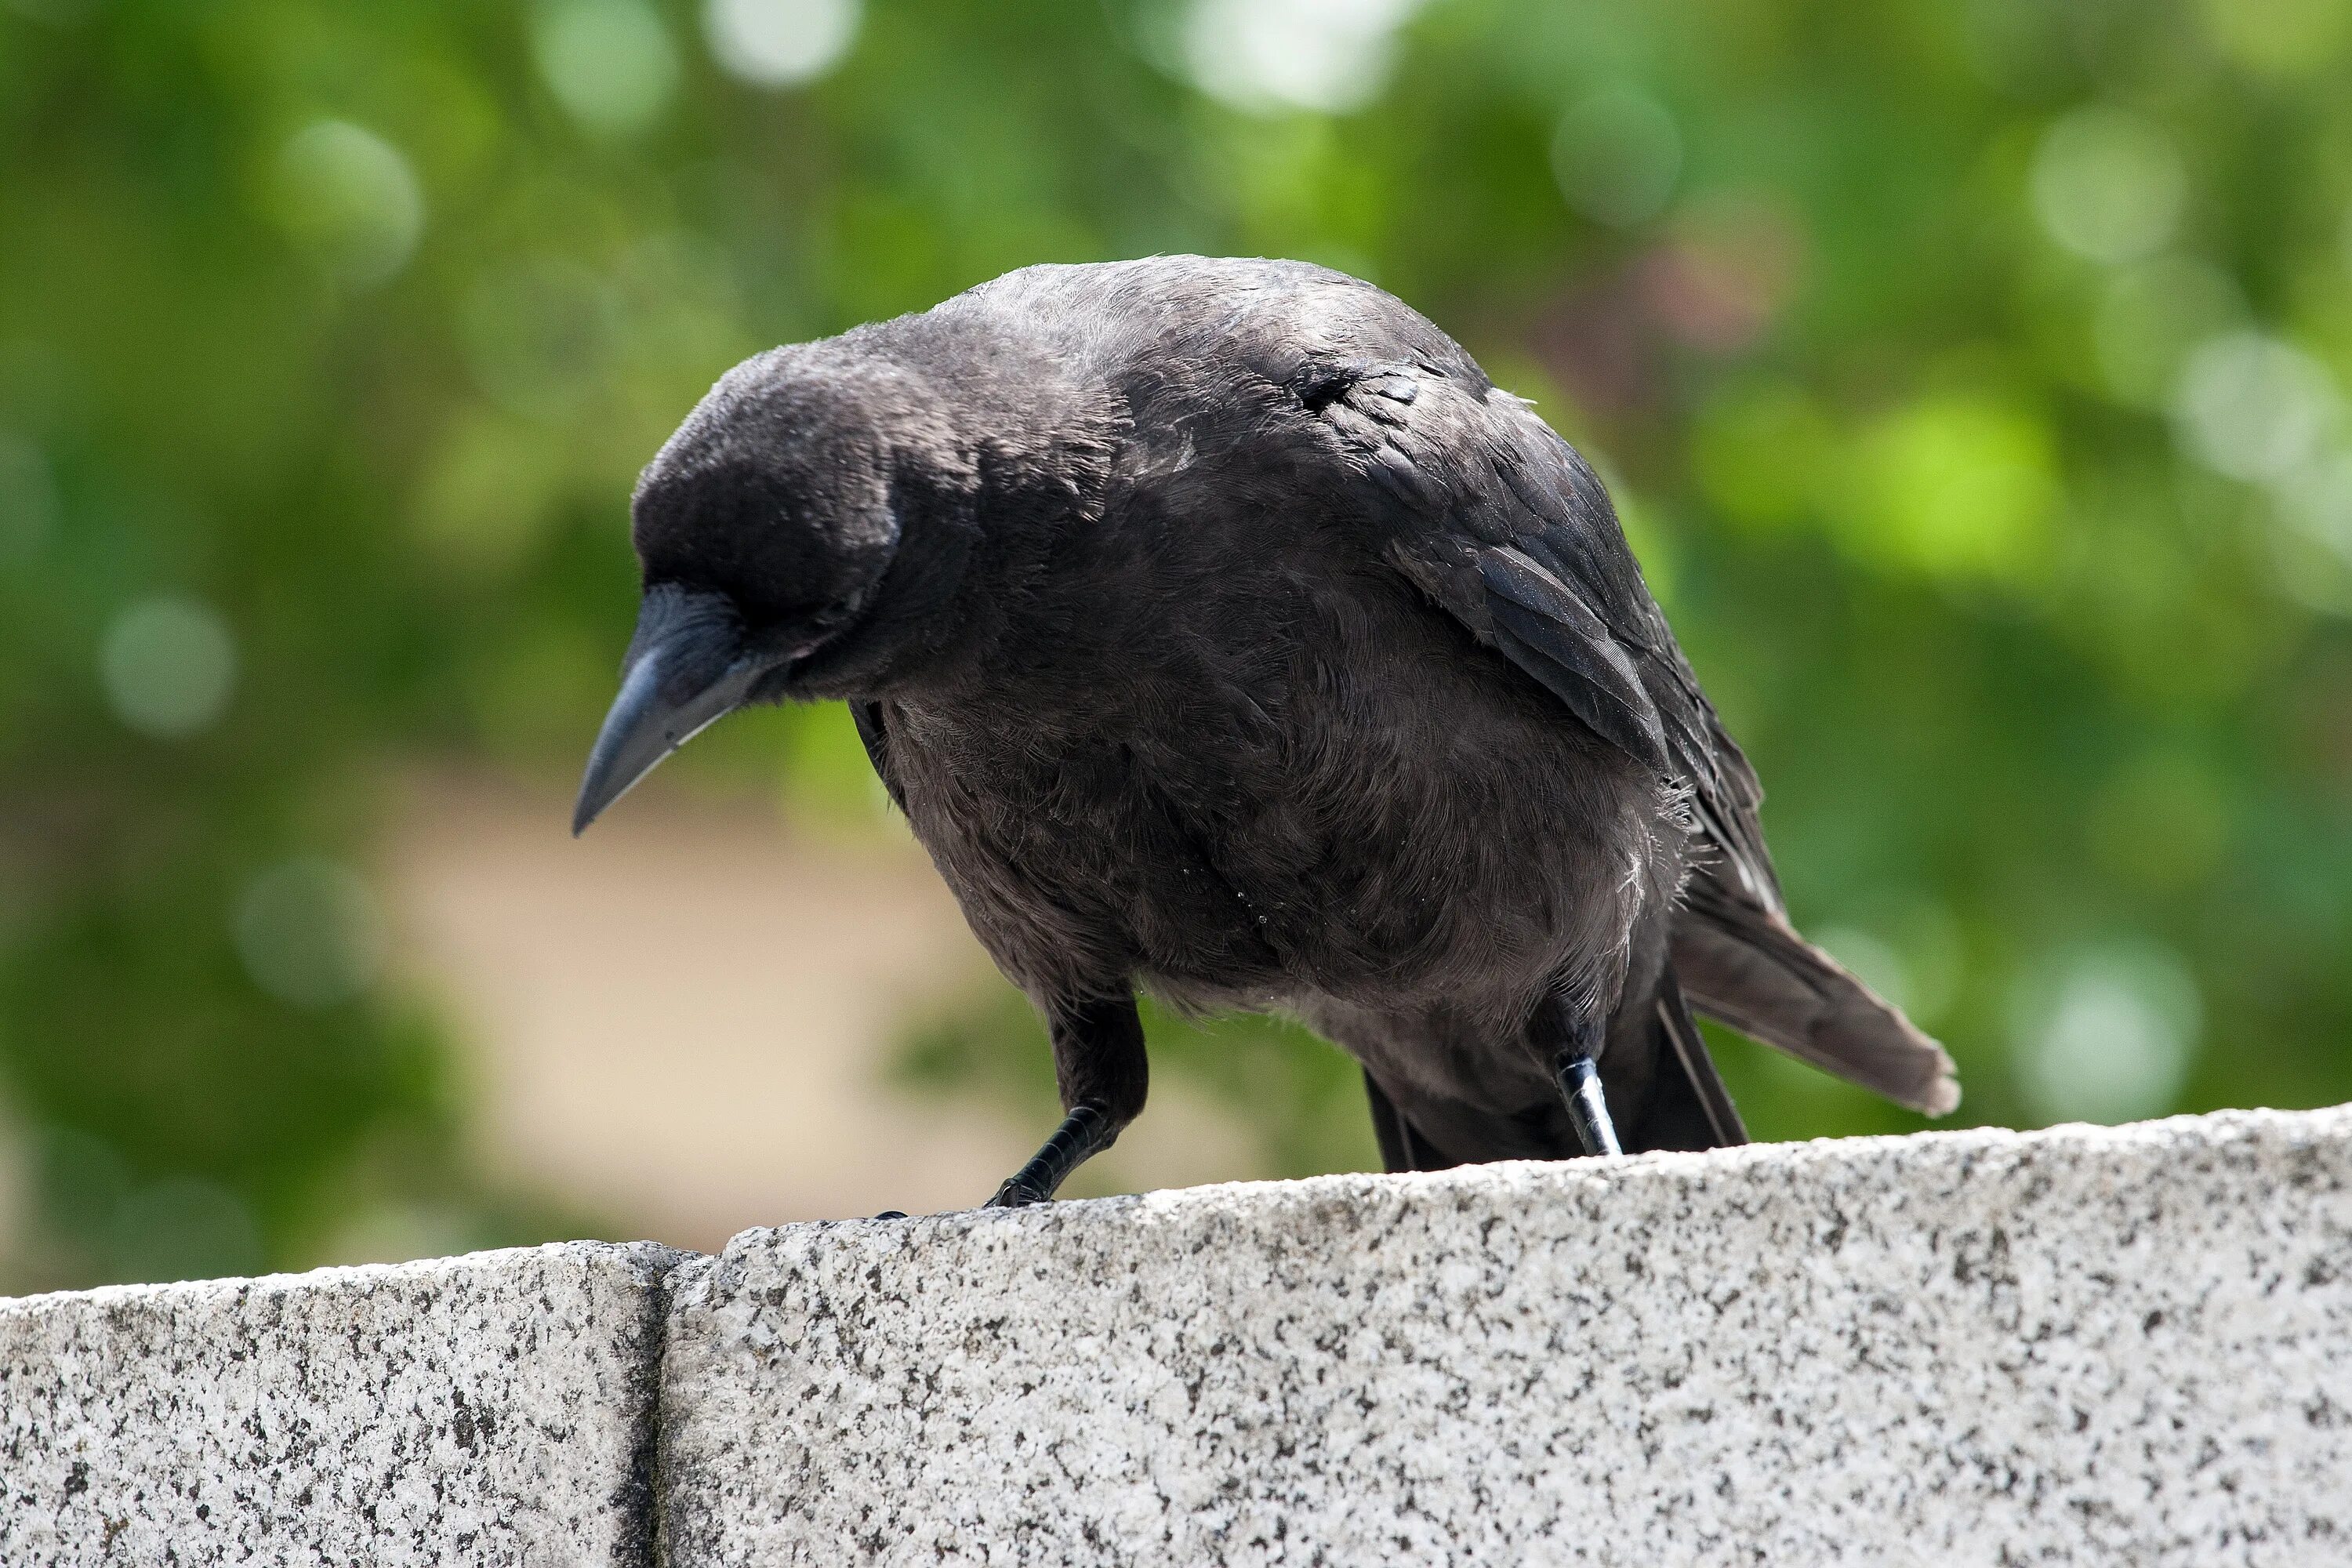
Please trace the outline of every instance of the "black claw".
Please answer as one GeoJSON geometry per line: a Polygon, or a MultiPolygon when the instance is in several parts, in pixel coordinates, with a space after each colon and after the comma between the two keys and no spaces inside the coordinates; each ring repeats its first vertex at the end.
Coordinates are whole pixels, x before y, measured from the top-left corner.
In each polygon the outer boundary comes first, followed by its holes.
{"type": "Polygon", "coordinates": [[[908,1217],[906,1211],[893,1210],[881,1211],[871,1217],[876,1220],[898,1220],[908,1217]]]}
{"type": "Polygon", "coordinates": [[[1575,1053],[1563,1053],[1556,1068],[1558,1081],[1568,1104],[1580,1142],[1588,1155],[1621,1155],[1623,1151],[1609,1112],[1596,1066],[1590,1056],[1575,1053]]]}
{"type": "Polygon", "coordinates": [[[994,1209],[1010,1209],[1038,1205],[1051,1201],[1047,1195],[1016,1181],[1009,1180],[1001,1186],[997,1193],[983,1207],[994,1209]]]}
{"type": "Polygon", "coordinates": [[[1028,1206],[1050,1201],[1073,1169],[1092,1154],[1109,1145],[1117,1132],[1099,1106],[1083,1103],[1074,1109],[1035,1155],[1003,1184],[986,1207],[1007,1208],[1028,1206]]]}

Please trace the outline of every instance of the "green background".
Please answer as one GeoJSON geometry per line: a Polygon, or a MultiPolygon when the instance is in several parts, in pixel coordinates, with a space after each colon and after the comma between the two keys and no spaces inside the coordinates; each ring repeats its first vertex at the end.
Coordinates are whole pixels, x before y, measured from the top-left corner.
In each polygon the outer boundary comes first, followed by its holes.
{"type": "MultiPolygon", "coordinates": [[[[2352,1098],[2352,8],[2333,0],[1694,0],[1612,6],[1543,0],[955,0],[314,4],[289,0],[0,0],[0,1098],[26,1156],[25,1240],[0,1286],[68,1285],[301,1264],[364,1205],[415,1200],[459,1216],[466,1246],[594,1227],[490,1190],[466,1168],[463,1053],[452,1019],[380,975],[369,860],[398,770],[419,757],[467,757],[562,788],[600,716],[635,603],[625,501],[636,468],[718,373],[755,349],[922,306],[1016,265],[1183,250],[1307,257],[1367,276],[1430,313],[1597,460],[1690,656],[1769,787],[1767,822],[1798,918],[1950,1043],[1969,1091],[1959,1120],[2020,1124],[2352,1098]]],[[[1369,1157],[1351,1069],[1284,1027],[1152,1020],[1159,1067],[1244,1109],[1283,1171],[1341,1168],[1369,1157]]],[[[809,821],[870,809],[837,709],[740,719],[681,761],[709,788],[773,790],[809,821]]],[[[899,1063],[908,1082],[1043,1108],[1051,1084],[1034,1024],[1001,990],[916,1028],[899,1063]]],[[[1725,1069],[1761,1138],[1906,1131],[1916,1119],[1730,1039],[1725,1069]]]]}

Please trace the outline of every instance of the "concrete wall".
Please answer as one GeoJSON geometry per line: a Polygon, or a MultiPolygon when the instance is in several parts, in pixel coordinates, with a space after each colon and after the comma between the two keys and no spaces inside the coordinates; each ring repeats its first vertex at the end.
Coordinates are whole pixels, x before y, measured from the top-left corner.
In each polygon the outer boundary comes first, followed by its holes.
{"type": "Polygon", "coordinates": [[[571,1244],[399,1267],[331,1269],[302,1276],[115,1289],[0,1301],[0,1564],[302,1563],[604,1564],[647,1562],[652,1515],[653,1398],[663,1336],[664,1276],[681,1256],[661,1247],[571,1244]]]}
{"type": "Polygon", "coordinates": [[[2115,1130],[1979,1132],[1429,1174],[1208,1188],[1008,1214],[803,1226],[746,1234],[714,1258],[584,1245],[293,1279],[111,1290],[0,1303],[0,1563],[219,1562],[823,1563],[2352,1563],[2352,1111],[2232,1114],[2115,1130]]]}

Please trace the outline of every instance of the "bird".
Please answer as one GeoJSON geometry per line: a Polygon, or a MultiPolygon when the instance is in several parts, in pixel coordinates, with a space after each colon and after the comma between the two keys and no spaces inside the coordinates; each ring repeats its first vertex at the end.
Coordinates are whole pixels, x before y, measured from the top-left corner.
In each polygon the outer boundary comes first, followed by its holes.
{"type": "Polygon", "coordinates": [[[1271,1011],[1302,1021],[1359,1062],[1383,1164],[1391,1171],[1737,1145],[1748,1135],[1693,1017],[1700,1013],[1930,1117],[1958,1105],[1954,1063],[1937,1042],[1794,929],[1759,826],[1760,787],[1653,599],[1603,485],[1585,458],[1430,320],[1370,282],[1296,260],[1166,258],[1022,268],[919,312],[758,353],[724,374],[645,468],[631,500],[640,614],[577,797],[575,835],[694,733],[747,703],[845,700],[875,769],[989,953],[1045,1017],[1065,1119],[988,1205],[1042,1204],[1141,1112],[1150,1078],[1138,989],[1187,1011],[1271,1011]]]}

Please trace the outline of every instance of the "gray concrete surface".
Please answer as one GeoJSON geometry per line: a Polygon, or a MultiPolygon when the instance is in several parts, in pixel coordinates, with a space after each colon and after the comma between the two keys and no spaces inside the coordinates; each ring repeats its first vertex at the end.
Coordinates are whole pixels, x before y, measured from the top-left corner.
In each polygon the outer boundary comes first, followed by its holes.
{"type": "Polygon", "coordinates": [[[1027,1211],[755,1231],[676,1272],[661,1401],[664,1535],[676,1568],[790,1563],[2352,1563],[2352,1112],[2338,1109],[2019,1135],[1982,1131],[1583,1163],[1192,1190],[1027,1211]]]}
{"type": "Polygon", "coordinates": [[[0,1563],[604,1564],[706,1564],[1583,1563],[2352,1564],[2352,1108],[2020,1134],[1973,1132],[1584,1163],[1199,1189],[1035,1210],[747,1232],[717,1258],[586,1243],[410,1266],[0,1300],[0,1563]]]}
{"type": "Polygon", "coordinates": [[[677,1256],[663,1247],[572,1244],[410,1265],[0,1300],[0,1565],[307,1563],[603,1565],[650,1562],[652,1403],[661,1343],[661,1276],[677,1256]]]}

